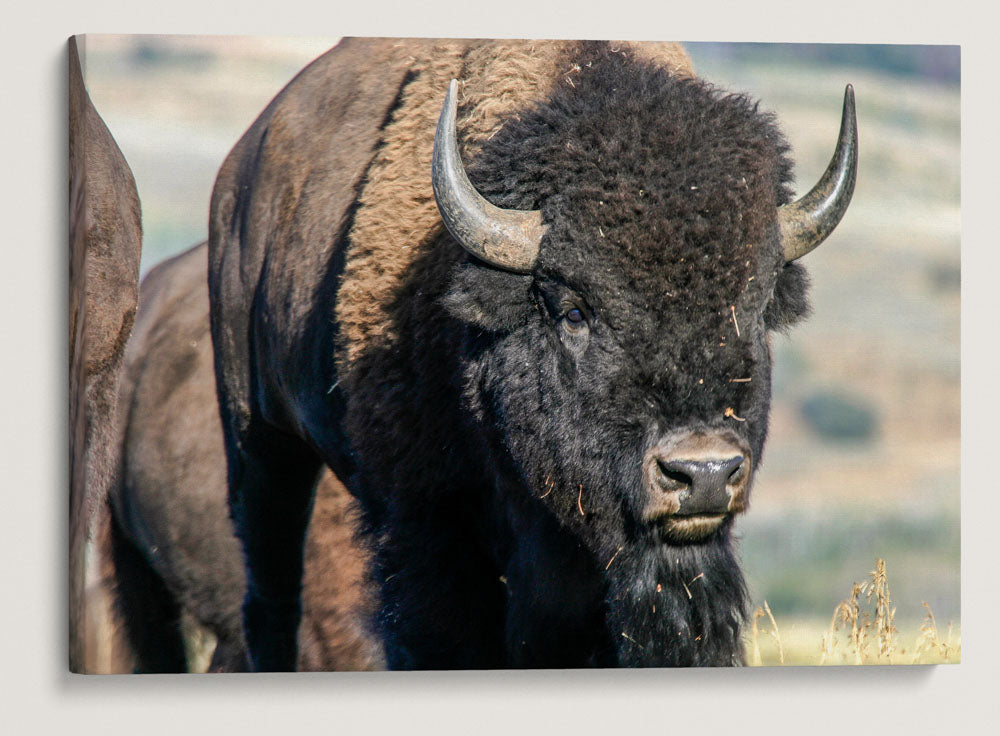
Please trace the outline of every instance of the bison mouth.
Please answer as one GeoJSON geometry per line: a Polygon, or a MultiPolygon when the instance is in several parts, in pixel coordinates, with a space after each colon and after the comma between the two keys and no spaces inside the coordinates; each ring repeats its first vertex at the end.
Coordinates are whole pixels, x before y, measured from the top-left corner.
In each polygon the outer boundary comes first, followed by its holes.
{"type": "Polygon", "coordinates": [[[653,526],[656,536],[667,542],[676,544],[702,541],[709,537],[721,527],[730,515],[729,513],[698,513],[700,514],[683,515],[675,514],[662,516],[654,521],[653,526]]]}

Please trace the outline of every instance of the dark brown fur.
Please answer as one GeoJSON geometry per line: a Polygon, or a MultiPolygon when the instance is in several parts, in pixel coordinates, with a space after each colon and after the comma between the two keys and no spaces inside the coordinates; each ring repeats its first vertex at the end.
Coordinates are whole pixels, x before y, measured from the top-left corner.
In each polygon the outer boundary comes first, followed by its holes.
{"type": "MultiPolygon", "coordinates": [[[[188,665],[182,640],[181,617],[185,614],[215,634],[218,641],[210,671],[245,670],[245,653],[239,613],[246,584],[239,547],[228,515],[224,450],[217,407],[208,320],[207,249],[204,243],[154,268],[143,281],[134,333],[126,352],[122,382],[120,443],[123,448],[121,470],[111,492],[111,532],[101,553],[112,562],[113,590],[118,617],[125,630],[137,672],[187,671],[188,665]]],[[[354,519],[353,500],[332,473],[327,473],[319,487],[308,539],[299,670],[356,670],[378,667],[382,656],[364,628],[368,602],[362,582],[365,554],[353,539],[354,519]]]]}
{"type": "Polygon", "coordinates": [[[85,87],[77,39],[69,39],[69,126],[70,292],[69,299],[70,407],[69,600],[69,668],[76,673],[84,671],[85,550],[93,515],[104,499],[117,451],[112,436],[118,378],[123,354],[135,315],[141,240],[141,213],[133,176],[116,143],[93,106],[85,87]]]}

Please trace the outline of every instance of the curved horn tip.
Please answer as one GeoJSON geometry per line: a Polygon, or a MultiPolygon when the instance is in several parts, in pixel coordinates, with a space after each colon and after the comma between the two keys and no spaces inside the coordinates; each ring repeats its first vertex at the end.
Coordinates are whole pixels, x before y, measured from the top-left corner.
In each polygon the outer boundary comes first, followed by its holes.
{"type": "Polygon", "coordinates": [[[853,84],[846,84],[841,123],[836,149],[826,170],[817,184],[805,195],[795,202],[779,207],[778,216],[786,261],[796,260],[810,252],[826,239],[839,223],[846,211],[852,197],[856,180],[858,157],[858,137],[853,84]]]}
{"type": "Polygon", "coordinates": [[[848,83],[845,88],[843,107],[843,115],[845,119],[850,119],[856,127],[856,112],[855,95],[853,85],[848,83]]]}

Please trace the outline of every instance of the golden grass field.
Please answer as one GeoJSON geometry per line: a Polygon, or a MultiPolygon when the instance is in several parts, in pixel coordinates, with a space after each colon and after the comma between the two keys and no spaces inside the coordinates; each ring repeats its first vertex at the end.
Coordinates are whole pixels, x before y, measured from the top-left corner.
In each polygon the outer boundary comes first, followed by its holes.
{"type": "Polygon", "coordinates": [[[905,664],[952,664],[961,662],[961,631],[951,624],[941,629],[928,603],[922,603],[924,618],[919,624],[897,625],[897,609],[891,597],[885,560],[879,559],[864,581],[854,583],[849,595],[836,605],[829,622],[793,620],[784,625],[779,624],[766,601],[754,611],[747,638],[748,664],[752,666],[796,665],[882,665],[905,664]]]}

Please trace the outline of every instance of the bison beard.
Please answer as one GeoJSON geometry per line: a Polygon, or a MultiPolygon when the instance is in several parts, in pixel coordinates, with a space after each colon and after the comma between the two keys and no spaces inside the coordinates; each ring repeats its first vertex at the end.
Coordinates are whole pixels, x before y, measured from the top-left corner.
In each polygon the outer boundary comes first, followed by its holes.
{"type": "Polygon", "coordinates": [[[728,666],[744,664],[740,631],[747,612],[747,595],[737,559],[727,541],[709,544],[624,551],[612,562],[613,574],[609,568],[609,585],[606,605],[608,626],[616,640],[619,666],[728,666]]]}

